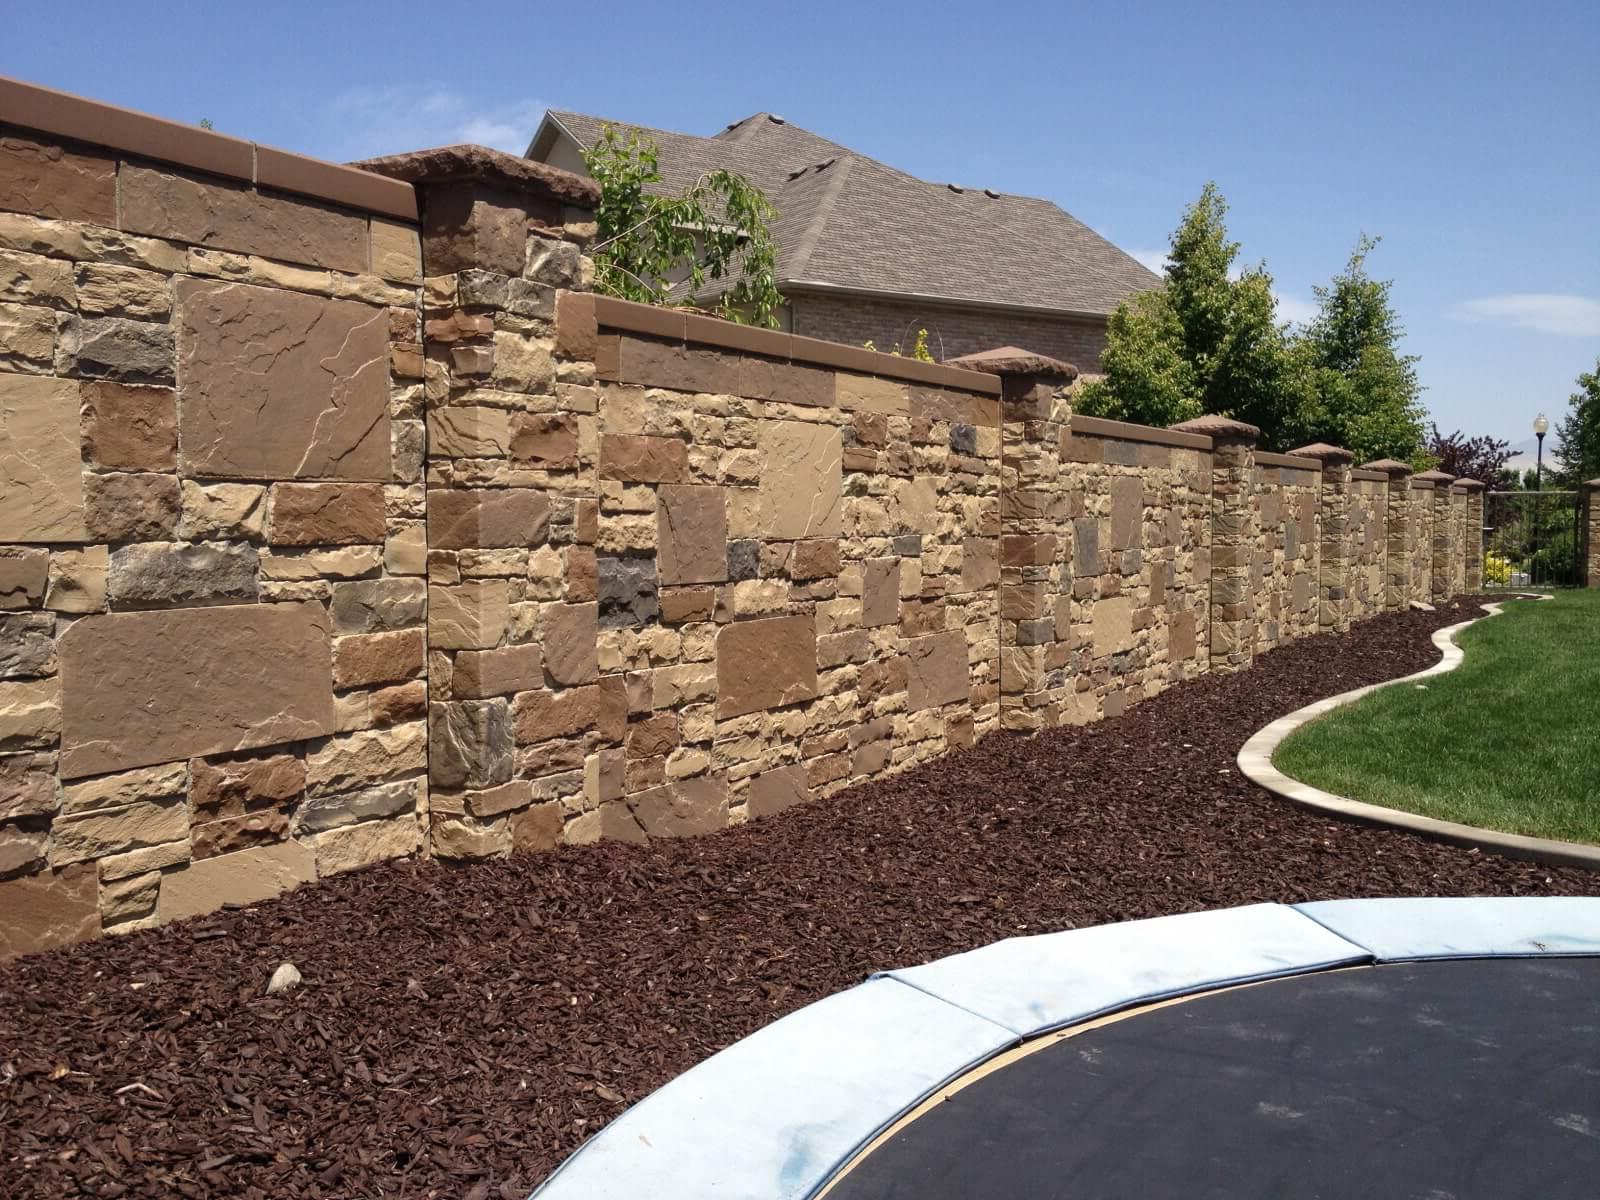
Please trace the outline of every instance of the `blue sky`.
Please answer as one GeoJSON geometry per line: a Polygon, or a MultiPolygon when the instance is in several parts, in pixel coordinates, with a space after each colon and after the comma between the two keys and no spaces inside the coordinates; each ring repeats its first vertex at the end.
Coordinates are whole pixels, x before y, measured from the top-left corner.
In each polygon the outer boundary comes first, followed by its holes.
{"type": "Polygon", "coordinates": [[[1438,423],[1522,441],[1537,409],[1557,417],[1579,371],[1593,369],[1600,346],[1600,10],[1593,0],[1489,4],[1393,0],[1380,4],[1025,3],[866,5],[471,3],[449,6],[276,0],[271,3],[57,2],[8,10],[0,73],[72,91],[307,153],[342,159],[469,139],[521,150],[547,104],[703,134],[762,109],[927,178],[1049,197],[1129,251],[1156,260],[1184,205],[1214,178],[1232,205],[1231,228],[1249,260],[1266,259],[1289,317],[1309,311],[1312,285],[1336,273],[1362,230],[1384,238],[1370,267],[1390,279],[1438,423]]]}

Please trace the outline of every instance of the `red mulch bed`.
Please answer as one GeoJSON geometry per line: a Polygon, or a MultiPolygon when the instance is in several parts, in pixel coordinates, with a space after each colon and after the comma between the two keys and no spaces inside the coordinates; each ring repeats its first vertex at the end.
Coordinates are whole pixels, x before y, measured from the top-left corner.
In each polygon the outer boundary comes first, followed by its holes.
{"type": "Polygon", "coordinates": [[[0,1196],[522,1197],[589,1134],[660,1083],[776,1017],[884,968],[916,963],[1016,934],[1258,901],[1373,895],[1600,894],[1600,875],[1507,860],[1309,815],[1251,786],[1233,768],[1236,750],[1263,723],[1315,698],[1417,669],[1437,659],[1427,633],[1477,612],[1464,601],[1439,612],[1381,616],[1341,638],[1313,637],[1265,656],[1243,677],[1203,677],[1100,724],[1026,739],[1005,735],[890,780],[713,837],[637,848],[613,845],[452,869],[435,863],[396,863],[332,881],[257,907],[20,961],[0,970],[0,1196]],[[287,997],[264,997],[265,981],[282,960],[294,961],[307,981],[287,997]]]}

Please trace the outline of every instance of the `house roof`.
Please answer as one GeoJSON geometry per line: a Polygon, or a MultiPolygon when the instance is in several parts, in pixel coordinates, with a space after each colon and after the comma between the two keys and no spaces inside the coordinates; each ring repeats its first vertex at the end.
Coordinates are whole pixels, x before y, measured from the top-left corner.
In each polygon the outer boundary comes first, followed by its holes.
{"type": "Polygon", "coordinates": [[[529,157],[543,158],[561,132],[586,149],[599,140],[607,124],[624,133],[633,129],[657,143],[663,190],[680,191],[714,168],[738,172],[762,189],[779,214],[771,229],[778,248],[777,279],[784,292],[818,289],[1091,315],[1106,315],[1132,293],[1160,286],[1161,278],[1048,200],[924,181],[769,114],[758,112],[709,138],[641,127],[584,114],[550,111],[529,149],[529,157]]]}

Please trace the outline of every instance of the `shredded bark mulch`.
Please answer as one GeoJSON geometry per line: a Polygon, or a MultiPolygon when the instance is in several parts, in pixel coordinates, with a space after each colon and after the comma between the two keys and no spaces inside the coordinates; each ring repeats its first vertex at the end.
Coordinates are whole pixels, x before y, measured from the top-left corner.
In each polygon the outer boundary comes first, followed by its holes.
{"type": "Polygon", "coordinates": [[[308,888],[266,905],[19,961],[0,970],[0,1195],[7,1197],[524,1197],[563,1157],[627,1105],[711,1053],[787,1012],[888,967],[913,964],[1013,935],[1256,901],[1380,895],[1600,894],[1600,874],[1532,865],[1309,815],[1248,784],[1233,767],[1236,750],[1263,723],[1313,699],[1415,670],[1437,659],[1427,634],[1477,612],[1464,600],[1439,611],[1377,617],[1342,637],[1312,637],[1262,657],[1246,675],[1208,677],[1177,687],[1115,719],[1028,739],[1003,735],[903,775],[716,836],[640,847],[609,845],[452,869],[436,863],[395,863],[308,888]],[[275,967],[294,962],[306,981],[282,997],[263,994],[275,967]]]}

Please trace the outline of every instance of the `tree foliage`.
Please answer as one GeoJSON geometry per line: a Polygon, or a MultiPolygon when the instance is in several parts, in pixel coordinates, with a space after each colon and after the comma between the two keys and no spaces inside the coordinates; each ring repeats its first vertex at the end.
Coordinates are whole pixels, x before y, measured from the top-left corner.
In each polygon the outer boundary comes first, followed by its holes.
{"type": "Polygon", "coordinates": [[[1555,455],[1559,478],[1565,486],[1574,487],[1584,481],[1600,477],[1600,359],[1594,371],[1581,373],[1576,380],[1577,389],[1569,398],[1569,412],[1557,422],[1556,430],[1559,440],[1555,455]]]}
{"type": "Polygon", "coordinates": [[[724,170],[708,171],[680,195],[657,195],[649,189],[662,181],[655,142],[630,130],[625,139],[608,125],[595,145],[584,152],[585,165],[602,190],[597,213],[598,236],[593,252],[597,292],[657,305],[672,304],[675,289],[687,303],[703,295],[711,284],[727,280],[714,305],[719,315],[745,323],[776,328],[782,299],[775,282],[776,253],[769,226],[777,214],[762,192],[741,175],[724,170]]]}
{"type": "Polygon", "coordinates": [[[1441,434],[1437,424],[1431,424],[1431,434],[1426,447],[1426,452],[1439,470],[1459,478],[1475,479],[1489,485],[1495,485],[1500,481],[1505,462],[1515,456],[1508,442],[1486,436],[1468,438],[1458,430],[1447,435],[1441,434]]]}
{"type": "Polygon", "coordinates": [[[1403,332],[1391,305],[1389,282],[1370,279],[1364,261],[1377,242],[1363,236],[1345,269],[1326,287],[1316,287],[1320,313],[1298,334],[1278,319],[1271,276],[1262,264],[1239,268],[1239,243],[1229,240],[1225,220],[1228,205],[1209,182],[1171,237],[1166,289],[1138,294],[1112,313],[1102,359],[1103,379],[1084,385],[1077,404],[1086,413],[1154,425],[1168,425],[1206,413],[1220,413],[1260,426],[1264,449],[1283,450],[1315,440],[1350,448],[1362,460],[1391,457],[1420,463],[1424,426],[1414,357],[1400,354],[1396,346],[1403,332]]]}

